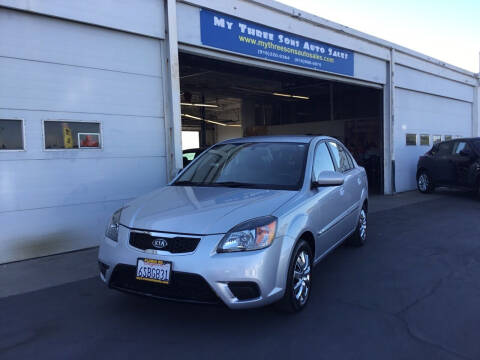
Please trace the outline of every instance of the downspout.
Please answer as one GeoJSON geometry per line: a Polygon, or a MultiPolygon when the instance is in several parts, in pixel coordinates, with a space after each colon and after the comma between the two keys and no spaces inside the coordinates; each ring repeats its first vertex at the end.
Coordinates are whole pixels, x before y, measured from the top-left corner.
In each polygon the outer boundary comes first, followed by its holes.
{"type": "Polygon", "coordinates": [[[475,137],[480,137],[479,126],[480,102],[480,76],[478,73],[476,76],[477,85],[474,88],[473,110],[472,115],[472,136],[475,137]]]}
{"type": "Polygon", "coordinates": [[[480,136],[479,128],[480,106],[480,51],[479,53],[479,71],[476,75],[475,73],[476,81],[476,85],[474,89],[473,107],[472,116],[472,137],[476,137],[480,136]]]}
{"type": "Polygon", "coordinates": [[[396,179],[395,156],[395,143],[394,139],[395,133],[395,78],[396,52],[394,48],[390,48],[390,71],[389,75],[390,107],[390,149],[391,171],[391,193],[394,194],[396,193],[396,179]]]}

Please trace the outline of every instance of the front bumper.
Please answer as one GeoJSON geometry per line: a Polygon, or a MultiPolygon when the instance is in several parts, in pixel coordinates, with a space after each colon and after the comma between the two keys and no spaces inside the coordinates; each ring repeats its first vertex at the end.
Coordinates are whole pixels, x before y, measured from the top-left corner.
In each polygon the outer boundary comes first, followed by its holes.
{"type": "MultiPolygon", "coordinates": [[[[211,303],[220,300],[231,308],[248,308],[266,305],[280,299],[283,295],[286,278],[289,254],[282,254],[282,247],[283,238],[276,238],[270,247],[262,250],[246,252],[230,253],[217,253],[216,248],[224,234],[203,236],[195,250],[189,253],[172,254],[166,251],[154,250],[143,251],[133,247],[129,243],[130,230],[122,225],[119,230],[119,241],[115,242],[105,237],[101,243],[99,253],[99,262],[105,265],[100,276],[110,286],[117,289],[132,292],[168,299],[211,303]],[[135,269],[138,258],[147,258],[172,262],[171,285],[156,284],[135,279],[135,269]],[[234,285],[239,285],[248,284],[259,290],[251,297],[244,298],[236,291],[237,297],[232,290],[234,285]]],[[[171,234],[155,233],[156,236],[168,238],[176,236],[171,234]]]]}

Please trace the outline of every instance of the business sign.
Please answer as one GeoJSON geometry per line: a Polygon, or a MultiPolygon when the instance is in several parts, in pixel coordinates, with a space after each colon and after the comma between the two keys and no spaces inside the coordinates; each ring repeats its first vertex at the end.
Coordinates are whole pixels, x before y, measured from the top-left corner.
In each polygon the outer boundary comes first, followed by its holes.
{"type": "Polygon", "coordinates": [[[208,10],[202,9],[200,14],[201,32],[201,44],[208,46],[267,60],[274,61],[321,71],[353,76],[354,72],[354,55],[352,51],[332,46],[328,44],[317,42],[307,38],[289,33],[280,31],[261,25],[219,13],[208,10]]]}

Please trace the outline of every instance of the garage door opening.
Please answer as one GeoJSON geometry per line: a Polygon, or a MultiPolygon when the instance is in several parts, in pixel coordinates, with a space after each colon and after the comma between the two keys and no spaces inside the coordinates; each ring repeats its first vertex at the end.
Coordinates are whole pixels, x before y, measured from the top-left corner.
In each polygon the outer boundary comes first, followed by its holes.
{"type": "MultiPolygon", "coordinates": [[[[179,53],[180,73],[182,125],[182,132],[198,132],[198,140],[192,142],[203,148],[226,139],[248,136],[298,134],[327,135],[337,138],[345,144],[360,165],[366,167],[371,193],[383,193],[383,93],[381,89],[343,83],[330,80],[318,79],[227,62],[185,53],[179,53]]],[[[183,149],[191,148],[189,144],[183,144],[183,149]]]]}

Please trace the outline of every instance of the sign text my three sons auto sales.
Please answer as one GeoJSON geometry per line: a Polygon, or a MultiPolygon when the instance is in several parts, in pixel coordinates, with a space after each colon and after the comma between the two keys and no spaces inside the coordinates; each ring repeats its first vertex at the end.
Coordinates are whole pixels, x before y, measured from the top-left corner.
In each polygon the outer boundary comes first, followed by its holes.
{"type": "Polygon", "coordinates": [[[202,9],[200,14],[201,24],[201,36],[202,44],[234,52],[274,61],[330,72],[353,76],[354,64],[354,52],[299,36],[279,31],[275,29],[226,15],[202,9]]]}

